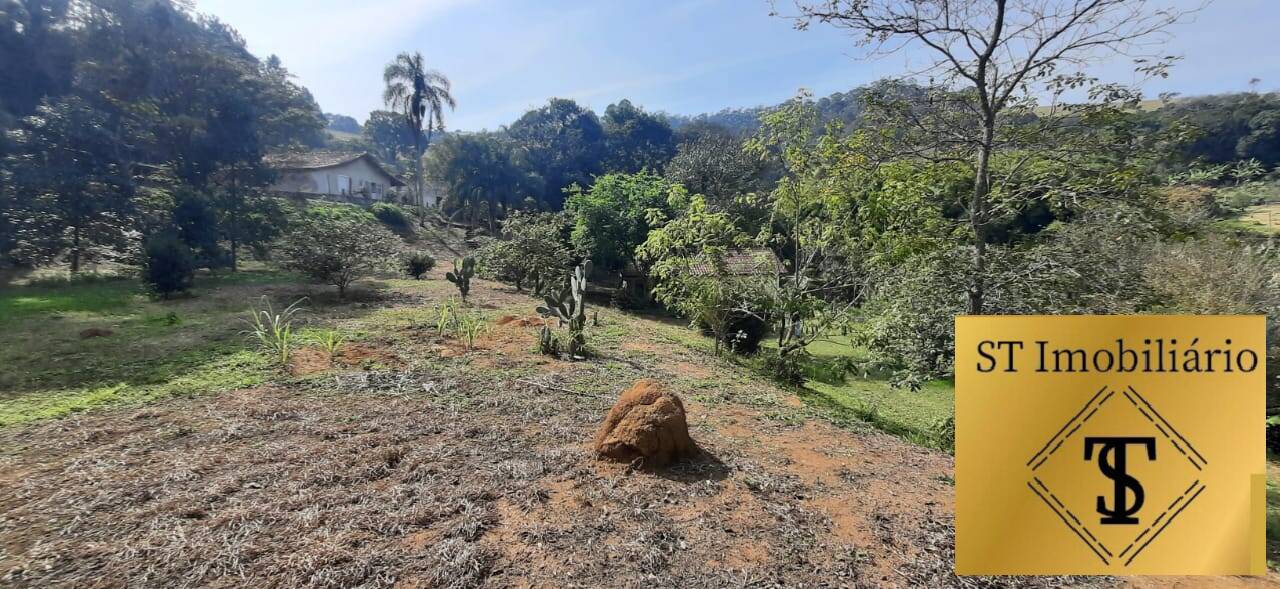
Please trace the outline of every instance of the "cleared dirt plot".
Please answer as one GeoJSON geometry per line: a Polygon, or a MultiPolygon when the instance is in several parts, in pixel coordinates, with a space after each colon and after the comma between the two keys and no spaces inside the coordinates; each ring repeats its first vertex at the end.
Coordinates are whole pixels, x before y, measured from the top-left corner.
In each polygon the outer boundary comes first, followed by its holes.
{"type": "MultiPolygon", "coordinates": [[[[451,284],[434,280],[369,283],[355,303],[317,302],[309,309],[308,324],[337,326],[350,336],[331,358],[305,344],[286,368],[244,368],[260,385],[194,394],[162,390],[143,400],[122,399],[0,431],[0,574],[7,585],[26,587],[227,587],[966,586],[1044,586],[1111,583],[1106,579],[959,579],[952,575],[952,457],[862,426],[836,427],[789,393],[731,364],[679,344],[684,328],[603,309],[593,340],[601,353],[589,361],[569,362],[538,356],[531,348],[541,322],[530,312],[533,300],[494,283],[480,282],[471,303],[491,320],[471,351],[427,327],[432,302],[447,297],[451,284]],[[593,435],[620,391],[641,377],[658,380],[682,397],[699,454],[658,471],[599,461],[589,447],[593,435]]],[[[246,302],[265,289],[298,294],[306,287],[273,283],[250,289],[240,284],[215,288],[194,300],[221,300],[226,288],[246,302]]],[[[183,307],[189,325],[223,307],[192,302],[183,307]]],[[[129,313],[152,305],[141,300],[114,309],[128,338],[129,313]]]]}

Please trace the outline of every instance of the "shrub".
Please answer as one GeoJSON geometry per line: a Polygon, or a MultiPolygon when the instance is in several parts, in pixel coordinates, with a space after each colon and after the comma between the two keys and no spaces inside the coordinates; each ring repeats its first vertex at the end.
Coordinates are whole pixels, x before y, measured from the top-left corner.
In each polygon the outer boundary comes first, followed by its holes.
{"type": "Polygon", "coordinates": [[[503,239],[490,241],[476,250],[477,272],[484,278],[511,283],[521,292],[527,284],[538,294],[547,285],[565,274],[571,262],[571,254],[563,238],[568,223],[563,214],[514,212],[503,222],[503,239]]]}
{"type": "Polygon", "coordinates": [[[796,385],[803,383],[805,378],[805,368],[808,355],[805,351],[801,350],[787,355],[768,354],[763,359],[763,367],[767,374],[782,383],[796,385]]]}
{"type": "Polygon", "coordinates": [[[147,239],[144,248],[145,258],[144,279],[150,291],[164,299],[170,298],[173,294],[186,291],[192,286],[196,260],[190,249],[178,237],[168,234],[160,234],[147,239]]]}
{"type": "Polygon", "coordinates": [[[420,280],[422,275],[434,268],[436,260],[428,253],[419,251],[411,253],[405,259],[404,266],[405,272],[416,280],[420,280]]]}
{"type": "Polygon", "coordinates": [[[317,282],[337,286],[340,298],[345,298],[346,290],[351,283],[385,266],[394,255],[399,239],[382,227],[353,216],[315,216],[309,215],[295,225],[281,245],[285,267],[299,272],[317,282]]]}
{"type": "Polygon", "coordinates": [[[951,374],[954,357],[954,317],[965,313],[966,302],[964,254],[958,251],[919,257],[888,272],[872,291],[863,309],[864,320],[855,332],[855,341],[872,349],[880,362],[895,369],[897,385],[915,386],[928,379],[951,374]]]}
{"type": "Polygon", "coordinates": [[[413,224],[409,214],[402,208],[396,205],[388,203],[375,203],[369,209],[373,216],[379,221],[395,232],[404,234],[411,231],[413,224]]]}
{"type": "Polygon", "coordinates": [[[1266,340],[1267,406],[1273,407],[1280,403],[1280,251],[1269,245],[1246,245],[1220,238],[1157,245],[1143,271],[1144,281],[1159,303],[1152,309],[1161,312],[1199,314],[1258,314],[1267,316],[1266,340]]]}

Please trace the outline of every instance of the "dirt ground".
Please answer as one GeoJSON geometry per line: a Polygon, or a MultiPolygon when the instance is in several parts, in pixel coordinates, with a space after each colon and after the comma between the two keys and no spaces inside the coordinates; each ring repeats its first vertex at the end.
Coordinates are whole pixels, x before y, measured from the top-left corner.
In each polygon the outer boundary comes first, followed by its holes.
{"type": "MultiPolygon", "coordinates": [[[[584,363],[549,360],[529,351],[539,321],[501,316],[472,350],[403,327],[374,340],[350,344],[332,360],[307,352],[271,386],[87,414],[0,432],[0,585],[31,587],[971,587],[1115,586],[1125,581],[1111,578],[959,578],[953,575],[953,459],[868,428],[844,428],[806,416],[798,399],[768,383],[741,377],[707,385],[707,378],[734,369],[715,359],[671,344],[611,313],[616,350],[584,363]],[[658,472],[596,461],[588,450],[591,436],[619,392],[641,377],[660,379],[684,398],[700,456],[658,472]]],[[[490,289],[476,297],[475,305],[493,310],[529,303],[519,295],[490,289]]],[[[1214,579],[1172,579],[1138,586],[1218,586],[1214,579]]]]}

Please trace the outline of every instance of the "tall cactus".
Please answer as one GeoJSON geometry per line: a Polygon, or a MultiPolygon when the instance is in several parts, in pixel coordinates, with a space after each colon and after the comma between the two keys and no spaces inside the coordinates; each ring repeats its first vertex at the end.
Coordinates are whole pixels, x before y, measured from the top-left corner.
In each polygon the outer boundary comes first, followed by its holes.
{"type": "Polygon", "coordinates": [[[459,290],[463,301],[465,302],[470,289],[471,278],[475,275],[475,259],[470,256],[462,258],[460,267],[457,258],[453,262],[454,271],[446,273],[446,279],[455,284],[459,290]]]}
{"type": "Polygon", "coordinates": [[[536,311],[544,317],[555,316],[561,325],[568,327],[570,336],[567,350],[572,357],[580,357],[585,349],[586,306],[585,297],[588,277],[592,267],[591,262],[588,260],[574,270],[566,287],[555,293],[544,295],[545,306],[539,306],[536,311]]]}

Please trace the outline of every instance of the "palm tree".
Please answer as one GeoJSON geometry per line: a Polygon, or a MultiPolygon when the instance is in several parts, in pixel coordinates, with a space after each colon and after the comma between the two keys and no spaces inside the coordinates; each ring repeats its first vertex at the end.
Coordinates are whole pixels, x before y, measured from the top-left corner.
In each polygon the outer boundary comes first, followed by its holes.
{"type": "Polygon", "coordinates": [[[447,105],[452,111],[457,105],[450,92],[450,80],[439,72],[426,67],[424,57],[418,52],[411,53],[405,52],[398,55],[384,70],[385,87],[383,98],[388,107],[403,114],[413,136],[415,145],[414,170],[415,199],[420,206],[425,204],[422,199],[423,189],[422,158],[435,130],[444,131],[443,109],[447,105]]]}

